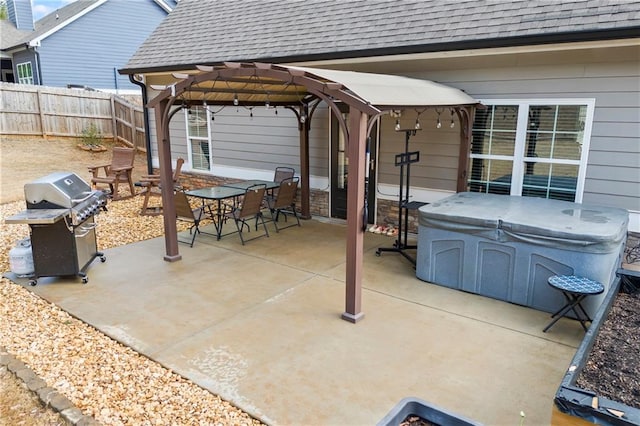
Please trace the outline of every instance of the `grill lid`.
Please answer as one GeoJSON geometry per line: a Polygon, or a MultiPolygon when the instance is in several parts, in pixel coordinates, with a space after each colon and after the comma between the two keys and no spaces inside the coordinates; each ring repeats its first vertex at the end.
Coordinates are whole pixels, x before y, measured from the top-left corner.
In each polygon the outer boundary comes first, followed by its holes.
{"type": "Polygon", "coordinates": [[[24,188],[26,203],[35,205],[44,201],[65,208],[70,208],[82,201],[92,196],[92,190],[88,183],[81,179],[77,174],[70,172],[55,172],[37,179],[29,183],[25,184],[24,188]]]}

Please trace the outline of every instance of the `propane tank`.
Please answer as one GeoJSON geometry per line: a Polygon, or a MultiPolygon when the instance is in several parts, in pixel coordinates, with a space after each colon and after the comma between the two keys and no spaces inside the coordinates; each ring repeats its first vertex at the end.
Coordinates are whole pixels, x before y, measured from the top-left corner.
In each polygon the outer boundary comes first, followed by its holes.
{"type": "Polygon", "coordinates": [[[28,238],[17,242],[16,246],[9,251],[9,262],[11,271],[19,277],[28,277],[33,275],[35,271],[30,239],[28,238]]]}

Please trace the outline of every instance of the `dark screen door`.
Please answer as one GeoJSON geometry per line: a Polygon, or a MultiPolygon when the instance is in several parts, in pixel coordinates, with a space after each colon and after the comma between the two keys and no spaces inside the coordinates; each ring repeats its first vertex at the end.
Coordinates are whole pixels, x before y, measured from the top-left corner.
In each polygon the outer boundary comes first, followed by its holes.
{"type": "MultiPolygon", "coordinates": [[[[331,118],[331,209],[330,215],[335,218],[346,219],[347,215],[347,188],[348,166],[349,162],[348,155],[348,142],[346,137],[340,127],[332,111],[331,118]]],[[[369,170],[368,177],[366,184],[368,188],[367,194],[368,214],[368,218],[367,223],[373,223],[375,216],[375,172],[377,145],[377,123],[373,128],[369,136],[368,143],[368,148],[370,160],[367,166],[369,170]]],[[[348,122],[348,114],[347,109],[341,107],[342,114],[345,121],[348,122]]]]}

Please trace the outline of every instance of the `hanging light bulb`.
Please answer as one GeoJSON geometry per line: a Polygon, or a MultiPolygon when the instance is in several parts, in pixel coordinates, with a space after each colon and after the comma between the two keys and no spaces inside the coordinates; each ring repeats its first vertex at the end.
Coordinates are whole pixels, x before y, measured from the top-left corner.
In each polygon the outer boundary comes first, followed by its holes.
{"type": "Polygon", "coordinates": [[[436,128],[440,129],[442,125],[441,122],[440,117],[441,111],[436,110],[437,114],[437,121],[436,128]]]}
{"type": "Polygon", "coordinates": [[[307,118],[307,116],[303,113],[302,115],[301,113],[300,119],[300,123],[304,124],[306,122],[307,118]]]}
{"type": "Polygon", "coordinates": [[[253,108],[249,108],[250,112],[250,117],[252,120],[253,116],[253,108]]]}
{"type": "Polygon", "coordinates": [[[265,103],[265,109],[267,109],[267,111],[270,107],[270,103],[268,99],[267,99],[265,103]]]}
{"type": "Polygon", "coordinates": [[[277,105],[276,107],[275,105],[274,110],[275,115],[278,115],[277,105]]]}
{"type": "Polygon", "coordinates": [[[451,117],[450,128],[454,128],[455,127],[454,118],[454,112],[452,108],[451,113],[451,117]]]}
{"type": "Polygon", "coordinates": [[[237,94],[234,94],[233,103],[233,105],[238,106],[239,104],[239,102],[237,94]]]}
{"type": "Polygon", "coordinates": [[[396,119],[395,128],[396,131],[399,131],[400,129],[400,124],[398,119],[396,119]]]}
{"type": "Polygon", "coordinates": [[[414,128],[417,130],[421,129],[421,125],[419,121],[419,118],[416,118],[416,120],[414,128]]]}

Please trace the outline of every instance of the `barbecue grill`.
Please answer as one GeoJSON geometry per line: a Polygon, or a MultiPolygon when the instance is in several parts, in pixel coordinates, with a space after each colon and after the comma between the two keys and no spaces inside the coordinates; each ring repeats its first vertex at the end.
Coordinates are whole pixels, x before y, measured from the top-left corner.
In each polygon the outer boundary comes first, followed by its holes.
{"type": "Polygon", "coordinates": [[[39,277],[75,275],[81,277],[83,284],[88,282],[86,270],[92,261],[98,257],[103,263],[107,260],[103,253],[97,251],[97,245],[94,216],[106,208],[107,196],[102,191],[92,190],[88,183],[72,172],[56,172],[26,184],[24,188],[27,209],[6,219],[5,223],[29,224],[34,265],[34,275],[29,284],[36,285],[39,277]]]}

